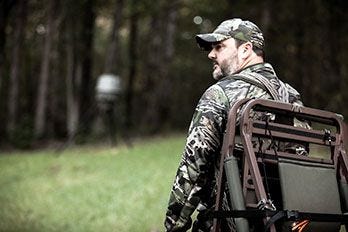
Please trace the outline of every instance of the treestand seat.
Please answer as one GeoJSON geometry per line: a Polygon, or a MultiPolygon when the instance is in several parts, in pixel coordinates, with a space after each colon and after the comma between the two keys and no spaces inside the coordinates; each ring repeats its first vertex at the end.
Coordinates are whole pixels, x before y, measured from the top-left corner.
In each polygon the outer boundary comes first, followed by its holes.
{"type": "Polygon", "coordinates": [[[335,113],[268,100],[259,99],[255,100],[243,99],[235,104],[230,111],[222,149],[216,201],[214,225],[213,231],[219,231],[220,220],[224,217],[233,217],[238,231],[339,231],[342,225],[348,224],[348,205],[347,201],[348,197],[348,160],[343,144],[345,137],[342,118],[335,113]],[[223,212],[221,208],[225,185],[227,184],[230,206],[231,210],[223,212]],[[236,142],[239,139],[243,148],[242,152],[236,150],[236,142]]]}

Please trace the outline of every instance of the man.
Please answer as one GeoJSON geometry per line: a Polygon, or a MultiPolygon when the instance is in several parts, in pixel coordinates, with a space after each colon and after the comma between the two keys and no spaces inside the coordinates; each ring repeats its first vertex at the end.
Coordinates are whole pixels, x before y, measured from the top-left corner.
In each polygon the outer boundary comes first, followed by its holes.
{"type": "MultiPolygon", "coordinates": [[[[270,64],[264,62],[264,39],[261,30],[252,22],[236,18],[222,22],[213,33],[196,35],[196,40],[199,46],[205,50],[210,51],[208,57],[213,61],[213,76],[217,83],[208,88],[199,101],[190,125],[185,149],[176,176],[170,196],[168,208],[166,213],[165,226],[167,231],[187,231],[192,225],[191,215],[197,209],[199,213],[191,231],[211,231],[212,221],[203,216],[208,210],[213,208],[215,197],[215,188],[223,136],[226,126],[228,111],[238,100],[246,98],[257,98],[272,99],[302,105],[298,92],[287,84],[285,84],[278,79],[274,70],[270,64]],[[271,86],[272,92],[264,86],[271,86]]],[[[223,226],[230,228],[233,224],[227,220],[223,226]]]]}

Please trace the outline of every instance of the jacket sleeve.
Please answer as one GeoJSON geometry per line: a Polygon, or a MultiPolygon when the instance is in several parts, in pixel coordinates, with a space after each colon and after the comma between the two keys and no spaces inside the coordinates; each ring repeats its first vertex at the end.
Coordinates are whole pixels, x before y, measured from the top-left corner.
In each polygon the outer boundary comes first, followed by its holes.
{"type": "Polygon", "coordinates": [[[214,175],[214,156],[219,153],[227,115],[228,103],[228,99],[219,85],[212,85],[202,96],[196,107],[190,126],[186,143],[180,164],[179,165],[171,192],[165,221],[166,231],[185,231],[189,229],[191,225],[191,216],[199,203],[208,183],[214,175]]]}

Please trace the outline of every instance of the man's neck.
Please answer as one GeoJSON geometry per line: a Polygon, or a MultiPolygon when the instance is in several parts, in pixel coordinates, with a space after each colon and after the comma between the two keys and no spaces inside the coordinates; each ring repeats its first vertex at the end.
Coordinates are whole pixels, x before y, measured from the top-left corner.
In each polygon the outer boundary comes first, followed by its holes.
{"type": "Polygon", "coordinates": [[[232,74],[235,74],[241,72],[243,70],[247,69],[249,67],[259,64],[264,63],[264,59],[262,57],[258,57],[260,58],[250,60],[249,62],[244,62],[242,66],[241,64],[241,68],[237,71],[232,74]]]}
{"type": "Polygon", "coordinates": [[[259,56],[254,53],[252,54],[254,55],[252,55],[245,60],[242,64],[240,68],[240,70],[245,69],[245,68],[256,64],[263,63],[264,61],[264,59],[260,56],[259,56]]]}

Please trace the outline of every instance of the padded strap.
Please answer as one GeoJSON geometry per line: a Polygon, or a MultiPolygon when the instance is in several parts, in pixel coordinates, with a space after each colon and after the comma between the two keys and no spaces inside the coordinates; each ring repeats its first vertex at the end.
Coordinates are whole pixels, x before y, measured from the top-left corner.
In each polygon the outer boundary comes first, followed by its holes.
{"type": "Polygon", "coordinates": [[[235,79],[236,80],[241,80],[256,86],[266,91],[271,95],[274,100],[284,102],[289,102],[289,99],[290,91],[295,92],[297,91],[287,84],[284,84],[282,81],[278,80],[279,81],[273,80],[273,81],[277,82],[278,88],[275,85],[272,81],[258,73],[254,72],[247,73],[249,74],[240,73],[232,75],[231,78],[235,79]]]}
{"type": "Polygon", "coordinates": [[[245,74],[240,73],[238,74],[233,76],[233,78],[238,80],[242,80],[246,82],[250,83],[269,92],[273,99],[277,101],[280,101],[280,98],[276,90],[273,85],[272,85],[268,79],[257,73],[250,73],[249,75],[245,75],[245,74]],[[253,76],[248,76],[251,75],[253,76]]]}

